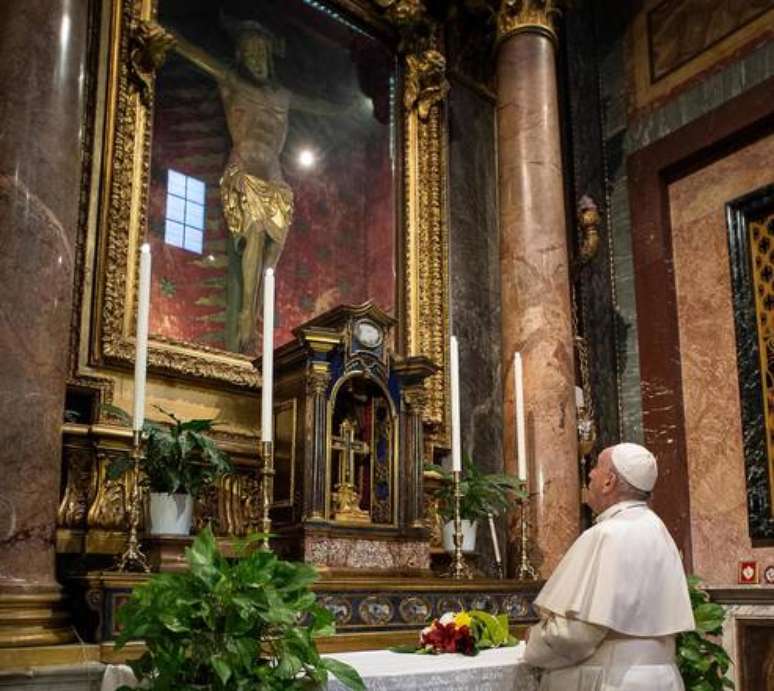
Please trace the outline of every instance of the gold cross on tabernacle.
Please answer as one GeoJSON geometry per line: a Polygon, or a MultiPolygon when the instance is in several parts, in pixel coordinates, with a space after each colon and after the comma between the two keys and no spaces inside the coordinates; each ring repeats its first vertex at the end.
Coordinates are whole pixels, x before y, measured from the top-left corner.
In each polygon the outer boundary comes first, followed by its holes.
{"type": "Polygon", "coordinates": [[[336,437],[332,437],[332,448],[341,453],[339,471],[339,483],[343,485],[346,484],[354,486],[355,480],[355,460],[357,455],[366,455],[370,453],[370,448],[368,444],[360,440],[354,439],[357,432],[357,423],[350,419],[345,419],[340,426],[340,436],[336,437]]]}

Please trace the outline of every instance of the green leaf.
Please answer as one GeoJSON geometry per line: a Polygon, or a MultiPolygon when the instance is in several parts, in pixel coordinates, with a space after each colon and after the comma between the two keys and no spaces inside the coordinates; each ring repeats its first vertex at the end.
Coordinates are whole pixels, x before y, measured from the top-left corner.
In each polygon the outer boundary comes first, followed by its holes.
{"type": "Polygon", "coordinates": [[[130,414],[121,408],[112,404],[104,403],[100,406],[100,411],[111,417],[118,419],[124,426],[132,426],[132,418],[130,414]]]}
{"type": "Polygon", "coordinates": [[[218,676],[223,686],[225,686],[231,677],[232,672],[231,668],[222,655],[216,654],[210,657],[210,663],[218,676]]]}
{"type": "Polygon", "coordinates": [[[394,646],[388,648],[389,651],[397,653],[405,654],[410,653],[412,654],[417,652],[420,647],[421,646],[409,644],[402,644],[394,646]]]}
{"type": "Polygon", "coordinates": [[[111,461],[107,468],[107,479],[114,481],[119,479],[127,472],[132,469],[134,464],[132,459],[127,455],[115,459],[111,461]]]}
{"type": "Polygon", "coordinates": [[[331,673],[346,686],[354,691],[365,691],[366,687],[360,675],[354,668],[347,664],[332,658],[322,658],[322,666],[331,673]]]}

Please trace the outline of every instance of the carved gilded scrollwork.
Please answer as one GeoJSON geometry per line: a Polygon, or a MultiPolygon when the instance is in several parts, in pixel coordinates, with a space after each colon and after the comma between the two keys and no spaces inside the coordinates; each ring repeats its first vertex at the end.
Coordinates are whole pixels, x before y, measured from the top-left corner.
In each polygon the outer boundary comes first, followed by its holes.
{"type": "Polygon", "coordinates": [[[107,469],[115,454],[104,452],[97,452],[97,490],[87,515],[87,524],[90,529],[96,529],[118,531],[125,529],[128,509],[128,499],[131,489],[128,474],[116,480],[109,479],[107,475],[107,469]]]}
{"type": "Polygon", "coordinates": [[[555,39],[554,20],[560,12],[560,0],[502,0],[497,16],[497,39],[498,43],[510,35],[525,30],[538,28],[548,34],[555,39]]]}
{"type": "Polygon", "coordinates": [[[193,521],[193,526],[196,533],[209,526],[215,534],[221,534],[221,517],[220,513],[222,489],[222,480],[214,484],[204,487],[201,491],[200,495],[195,499],[193,521]]]}
{"type": "Polygon", "coordinates": [[[406,64],[407,68],[405,81],[404,106],[407,110],[417,109],[420,120],[426,121],[432,107],[445,99],[449,89],[449,85],[445,77],[446,62],[444,57],[438,50],[426,50],[419,54],[410,54],[406,56],[406,64]]]}
{"type": "Polygon", "coordinates": [[[65,487],[58,511],[57,526],[65,528],[85,528],[88,510],[96,494],[97,484],[95,462],[93,450],[87,446],[77,446],[66,444],[63,450],[63,461],[66,471],[66,482],[65,487]]]}
{"type": "Polygon", "coordinates": [[[130,76],[133,84],[138,91],[143,104],[148,108],[151,104],[155,74],[165,61],[167,53],[174,45],[176,39],[158,24],[154,22],[143,20],[132,22],[130,34],[130,76]]]}
{"type": "Polygon", "coordinates": [[[406,112],[406,184],[409,194],[407,217],[408,235],[404,260],[408,279],[406,287],[407,315],[407,356],[424,355],[441,367],[441,371],[428,379],[425,385],[428,391],[429,398],[424,419],[433,428],[432,443],[446,445],[448,441],[446,379],[448,316],[448,232],[445,212],[445,168],[441,107],[442,101],[431,104],[426,119],[421,119],[418,110],[406,112]]]}
{"type": "Polygon", "coordinates": [[[374,0],[375,4],[384,10],[386,18],[392,23],[399,27],[409,27],[414,26],[425,19],[426,11],[422,0],[374,0]]]}

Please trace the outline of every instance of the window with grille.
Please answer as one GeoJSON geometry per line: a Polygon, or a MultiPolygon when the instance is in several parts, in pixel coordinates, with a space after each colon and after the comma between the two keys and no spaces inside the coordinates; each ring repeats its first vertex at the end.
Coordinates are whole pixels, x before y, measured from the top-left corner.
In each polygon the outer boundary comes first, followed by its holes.
{"type": "Polygon", "coordinates": [[[166,203],[165,226],[165,243],[177,247],[200,254],[203,252],[203,240],[205,225],[205,193],[206,187],[204,182],[169,168],[166,203]]]}

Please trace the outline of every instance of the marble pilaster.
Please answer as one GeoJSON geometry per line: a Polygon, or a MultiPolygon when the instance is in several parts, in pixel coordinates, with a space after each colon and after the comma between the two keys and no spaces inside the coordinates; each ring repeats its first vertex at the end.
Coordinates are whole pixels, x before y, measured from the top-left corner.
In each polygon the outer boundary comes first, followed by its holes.
{"type": "Polygon", "coordinates": [[[548,576],[579,532],[579,482],[574,394],[574,373],[566,225],[556,70],[555,39],[550,20],[553,2],[530,2],[502,3],[497,60],[497,109],[500,205],[500,248],[504,409],[503,442],[506,471],[516,472],[514,409],[513,354],[517,350],[523,355],[528,451],[533,499],[533,556],[543,576],[548,576]]]}
{"type": "Polygon", "coordinates": [[[54,539],[60,477],[61,435],[69,338],[74,258],[80,179],[80,141],[89,3],[78,0],[29,0],[0,4],[0,243],[0,353],[0,477],[0,646],[57,643],[71,639],[70,629],[58,605],[61,595],[55,578],[54,539]]]}

